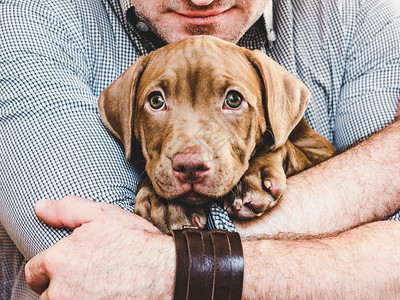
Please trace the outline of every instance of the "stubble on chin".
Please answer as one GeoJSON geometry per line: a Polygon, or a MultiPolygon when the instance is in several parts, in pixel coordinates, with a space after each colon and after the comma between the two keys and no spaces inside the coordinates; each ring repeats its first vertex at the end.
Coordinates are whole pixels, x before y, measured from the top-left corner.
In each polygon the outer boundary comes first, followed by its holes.
{"type": "Polygon", "coordinates": [[[165,31],[165,32],[156,30],[156,34],[161,38],[168,43],[174,42],[182,39],[189,36],[202,35],[209,35],[217,37],[228,41],[233,43],[237,43],[241,36],[240,33],[236,33],[231,30],[225,30],[221,24],[203,25],[192,25],[188,24],[184,27],[184,31],[178,32],[165,31]]]}
{"type": "Polygon", "coordinates": [[[160,28],[153,25],[154,23],[159,24],[163,23],[162,19],[155,16],[154,15],[154,19],[143,17],[142,18],[149,26],[154,33],[167,43],[175,42],[189,36],[198,35],[209,35],[217,37],[228,41],[233,43],[237,43],[241,37],[245,32],[248,28],[247,24],[243,25],[239,28],[234,26],[230,27],[229,25],[221,23],[202,25],[185,24],[175,25],[177,30],[176,31],[168,26],[164,26],[160,28]]]}
{"type": "Polygon", "coordinates": [[[185,30],[186,28],[186,32],[190,35],[215,35],[218,33],[221,26],[217,24],[212,24],[214,25],[200,25],[202,26],[196,25],[186,25],[185,30]]]}

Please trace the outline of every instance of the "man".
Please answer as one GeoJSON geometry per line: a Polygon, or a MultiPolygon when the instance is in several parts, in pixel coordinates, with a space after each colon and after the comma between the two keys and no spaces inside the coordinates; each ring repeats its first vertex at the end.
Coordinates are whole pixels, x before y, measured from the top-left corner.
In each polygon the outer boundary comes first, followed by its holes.
{"type": "MultiPolygon", "coordinates": [[[[306,114],[307,120],[318,132],[324,135],[340,150],[344,150],[393,122],[400,94],[399,14],[388,1],[365,1],[361,3],[344,3],[337,1],[274,1],[274,23],[267,7],[268,0],[240,1],[131,1],[135,8],[127,1],[60,2],[44,1],[1,2],[1,29],[4,37],[1,41],[1,93],[1,221],[3,298],[28,299],[29,292],[22,282],[25,261],[71,232],[47,227],[34,218],[33,207],[38,198],[57,199],[69,194],[76,194],[95,201],[113,203],[131,211],[139,171],[124,162],[121,148],[103,128],[97,116],[96,101],[99,93],[139,56],[164,44],[192,34],[212,34],[250,48],[260,48],[307,84],[313,95],[306,114]]],[[[399,290],[398,276],[400,263],[396,242],[400,224],[396,222],[372,222],[388,218],[399,210],[399,155],[400,124],[395,122],[380,133],[329,161],[289,179],[287,192],[278,206],[265,216],[246,223],[236,222],[236,227],[243,237],[248,236],[254,239],[243,242],[245,265],[243,297],[247,298],[308,296],[389,297],[399,290]],[[266,236],[285,236],[289,234],[305,236],[306,240],[267,240],[266,236]],[[316,235],[332,235],[332,237],[308,239],[316,235]]],[[[37,215],[51,226],[75,229],[72,234],[32,260],[26,268],[28,284],[37,292],[43,292],[42,298],[86,298],[172,297],[174,285],[175,254],[172,238],[161,235],[153,226],[136,216],[118,208],[70,196],[52,204],[41,200],[36,207],[37,215]]],[[[224,218],[214,217],[216,226],[225,228],[224,218]]],[[[214,216],[220,214],[215,207],[214,216]]]]}

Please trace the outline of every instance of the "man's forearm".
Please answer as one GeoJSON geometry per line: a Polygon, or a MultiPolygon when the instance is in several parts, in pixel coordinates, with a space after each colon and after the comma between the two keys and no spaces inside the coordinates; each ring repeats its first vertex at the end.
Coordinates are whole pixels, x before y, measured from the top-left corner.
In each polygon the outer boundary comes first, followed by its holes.
{"type": "Polygon", "coordinates": [[[262,234],[273,235],[290,233],[312,235],[329,234],[346,230],[364,223],[386,218],[400,209],[400,185],[397,180],[400,176],[400,162],[398,158],[400,154],[400,121],[397,121],[386,129],[353,148],[335,157],[328,161],[288,179],[287,189],[279,204],[268,213],[260,218],[243,222],[239,221],[235,224],[242,235],[251,235],[262,234]]]}
{"type": "MultiPolygon", "coordinates": [[[[100,204],[80,198],[70,196],[62,200],[53,202],[45,201],[36,206],[37,216],[50,225],[75,229],[71,235],[35,257],[26,266],[26,278],[31,288],[37,292],[74,299],[108,297],[113,299],[120,298],[158,298],[171,299],[173,295],[175,272],[175,251],[172,238],[161,234],[157,229],[145,220],[111,205],[100,204]]],[[[392,299],[400,292],[399,274],[400,270],[400,254],[398,243],[400,236],[400,222],[387,221],[368,224],[328,238],[295,240],[243,240],[244,272],[243,299],[279,298],[286,299],[298,298],[303,299],[313,298],[392,299]]]]}
{"type": "Polygon", "coordinates": [[[304,299],[336,299],[340,298],[357,299],[392,299],[400,296],[400,256],[398,242],[400,235],[400,222],[386,221],[368,224],[338,235],[334,237],[311,240],[271,240],[245,241],[243,244],[245,263],[243,298],[248,299],[272,298],[291,299],[297,298],[304,299]]]}

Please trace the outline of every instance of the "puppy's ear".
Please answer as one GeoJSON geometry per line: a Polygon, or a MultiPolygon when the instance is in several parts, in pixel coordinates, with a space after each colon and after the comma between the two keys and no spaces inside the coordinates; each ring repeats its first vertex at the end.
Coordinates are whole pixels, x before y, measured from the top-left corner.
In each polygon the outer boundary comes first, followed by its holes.
{"type": "Polygon", "coordinates": [[[264,105],[267,115],[266,117],[273,135],[274,143],[271,147],[271,151],[283,146],[286,142],[290,134],[302,117],[310,98],[310,92],[303,83],[268,56],[259,50],[247,52],[248,58],[251,62],[258,72],[264,87],[264,105]]]}
{"type": "Polygon", "coordinates": [[[129,160],[131,155],[131,146],[133,131],[133,121],[135,102],[135,95],[139,80],[148,62],[148,57],[141,57],[131,66],[107,88],[102,92],[98,101],[98,105],[101,117],[103,122],[107,127],[124,145],[126,160],[129,160]]]}

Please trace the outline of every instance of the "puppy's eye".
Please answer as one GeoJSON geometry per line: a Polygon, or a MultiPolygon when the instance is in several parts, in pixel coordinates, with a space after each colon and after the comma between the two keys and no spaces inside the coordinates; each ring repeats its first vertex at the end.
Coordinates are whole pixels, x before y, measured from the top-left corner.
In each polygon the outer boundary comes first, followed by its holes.
{"type": "Polygon", "coordinates": [[[225,104],[228,108],[233,109],[238,109],[241,105],[243,100],[243,96],[238,92],[234,91],[229,91],[225,99],[225,104]]]}
{"type": "Polygon", "coordinates": [[[160,92],[153,92],[148,96],[148,100],[151,108],[156,111],[161,110],[165,107],[165,101],[163,98],[163,97],[160,92]]]}

